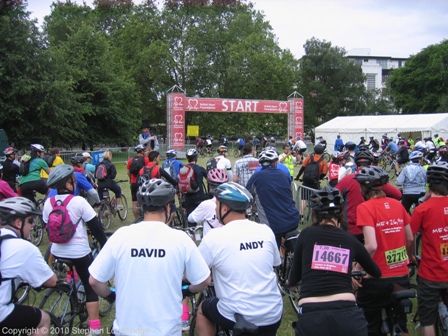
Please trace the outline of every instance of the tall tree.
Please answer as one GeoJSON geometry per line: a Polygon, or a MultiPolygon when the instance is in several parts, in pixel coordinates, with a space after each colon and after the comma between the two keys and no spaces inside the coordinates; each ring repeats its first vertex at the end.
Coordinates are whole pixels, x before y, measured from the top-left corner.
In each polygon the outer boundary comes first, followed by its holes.
{"type": "Polygon", "coordinates": [[[444,112],[448,111],[448,40],[435,45],[431,45],[424,49],[419,53],[409,58],[404,67],[392,71],[390,75],[388,85],[391,90],[391,95],[397,108],[401,109],[403,113],[415,113],[444,112]]]}

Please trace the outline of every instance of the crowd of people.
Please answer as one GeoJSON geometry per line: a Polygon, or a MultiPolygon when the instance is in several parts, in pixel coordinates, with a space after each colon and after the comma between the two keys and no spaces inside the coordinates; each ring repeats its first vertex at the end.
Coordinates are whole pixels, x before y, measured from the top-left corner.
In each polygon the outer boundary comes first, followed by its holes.
{"type": "MultiPolygon", "coordinates": [[[[45,148],[37,143],[32,145],[26,174],[21,177],[17,189],[16,176],[24,170],[13,147],[5,150],[6,161],[0,166],[2,180],[0,184],[0,259],[0,328],[35,330],[35,335],[44,335],[50,323],[49,314],[38,309],[17,304],[12,300],[15,280],[24,280],[34,287],[55,287],[57,277],[44,261],[39,250],[27,241],[36,215],[41,215],[45,223],[49,222],[55,202],[66,203],[67,212],[76,229],[68,242],[52,244],[51,253],[57,257],[71,260],[85,288],[90,335],[103,333],[99,313],[99,296],[117,303],[113,330],[118,335],[179,335],[190,328],[189,295],[203,291],[213,281],[216,297],[206,299],[199,305],[195,325],[198,335],[214,335],[218,326],[232,330],[237,312],[259,327],[259,335],[276,335],[282,321],[283,304],[274,269],[281,264],[280,247],[286,236],[300,228],[306,207],[312,210],[312,223],[300,233],[294,248],[294,258],[287,285],[293,288],[300,286],[299,313],[294,327],[296,335],[381,335],[382,309],[390,304],[392,292],[398,288],[410,288],[408,263],[419,263],[417,283],[419,317],[423,335],[433,335],[441,291],[448,289],[448,262],[446,229],[448,225],[448,166],[445,142],[437,136],[436,141],[426,138],[415,143],[400,137],[395,141],[385,136],[380,142],[371,137],[369,142],[362,137],[359,144],[337,138],[331,160],[327,162],[323,155],[328,143],[321,137],[316,139],[312,153],[306,156],[307,146],[301,137],[287,139],[280,154],[271,141],[245,141],[239,148],[242,155],[233,165],[228,156],[228,139],[221,133],[219,149],[204,167],[198,164],[198,149],[187,150],[185,162],[179,161],[176,150],[168,149],[163,162],[156,136],[149,132],[149,125],[144,122],[135,155],[126,162],[135,224],[120,228],[107,240],[93,207],[102,200],[101,188],[108,188],[115,193],[119,210],[122,190],[115,180],[117,173],[110,151],[104,151],[102,163],[92,166],[89,152],[72,157],[69,165],[58,159],[60,150],[51,151],[52,160],[45,159],[45,148]],[[183,207],[190,226],[203,225],[203,235],[199,246],[180,230],[171,229],[170,224],[177,207],[183,207]],[[399,164],[410,163],[399,172],[395,186],[389,183],[389,174],[377,166],[380,150],[397,156],[399,164]],[[103,247],[98,256],[93,259],[87,239],[88,229],[103,247]],[[293,181],[300,181],[302,203],[297,207],[290,189],[293,181]],[[48,195],[41,213],[35,206],[34,191],[48,195]],[[418,233],[422,235],[421,260],[415,258],[414,237],[418,233]],[[351,272],[364,270],[367,275],[358,279],[352,278],[351,272]],[[247,218],[253,213],[258,215],[257,223],[247,218]],[[115,289],[110,289],[109,282],[113,277],[115,289]],[[438,152],[438,162],[430,162],[438,152]],[[257,146],[263,150],[257,155],[257,146]]],[[[399,315],[398,323],[403,332],[408,332],[405,313],[399,315]]]]}

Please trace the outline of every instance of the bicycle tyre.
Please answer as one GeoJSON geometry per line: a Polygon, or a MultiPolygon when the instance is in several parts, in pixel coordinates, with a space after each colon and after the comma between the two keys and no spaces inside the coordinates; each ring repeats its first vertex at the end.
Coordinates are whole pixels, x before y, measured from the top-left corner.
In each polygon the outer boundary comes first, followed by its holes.
{"type": "Polygon", "coordinates": [[[192,315],[190,319],[190,325],[189,336],[195,336],[195,329],[196,325],[197,311],[199,306],[205,299],[204,291],[203,293],[202,291],[199,295],[198,299],[196,301],[196,310],[192,312],[192,315]]]}
{"type": "Polygon", "coordinates": [[[102,202],[99,209],[98,216],[101,224],[104,230],[108,229],[111,223],[112,211],[109,203],[105,202],[102,202]]]}
{"type": "MultiPolygon", "coordinates": [[[[289,288],[290,287],[285,288],[286,293],[288,296],[292,306],[292,307],[297,315],[299,313],[299,309],[300,289],[300,283],[296,286],[297,290],[293,291],[289,288]]],[[[288,260],[286,274],[287,275],[286,279],[289,279],[289,275],[290,275],[293,262],[293,258],[292,256],[288,256],[288,260]]]]}
{"type": "Polygon", "coordinates": [[[33,245],[38,246],[40,245],[43,239],[44,224],[41,216],[37,214],[34,218],[35,224],[31,231],[30,237],[30,241],[33,245]]]}
{"type": "Polygon", "coordinates": [[[331,162],[331,157],[329,153],[325,152],[324,152],[322,156],[323,156],[324,160],[328,163],[331,162]]]}
{"type": "Polygon", "coordinates": [[[185,213],[182,209],[177,209],[174,214],[173,217],[172,223],[172,227],[175,227],[184,229],[188,227],[188,222],[187,217],[185,213]]]}
{"type": "Polygon", "coordinates": [[[206,155],[206,150],[202,148],[199,152],[200,155],[203,159],[206,155]]]}
{"type": "Polygon", "coordinates": [[[55,335],[60,336],[69,335],[69,329],[68,327],[64,327],[60,324],[58,319],[57,318],[54,314],[50,312],[46,312],[50,317],[50,326],[49,335],[55,335]]]}
{"type": "Polygon", "coordinates": [[[20,283],[18,287],[15,292],[14,296],[16,299],[16,303],[18,304],[22,304],[27,298],[31,290],[31,286],[25,283],[20,283]]]}
{"type": "Polygon", "coordinates": [[[209,152],[207,154],[211,157],[215,156],[214,155],[214,150],[212,147],[209,152]]]}
{"type": "Polygon", "coordinates": [[[234,149],[233,153],[234,157],[234,158],[238,158],[240,154],[238,149],[234,149]]]}
{"type": "Polygon", "coordinates": [[[71,334],[73,326],[74,319],[76,315],[76,310],[77,300],[72,294],[71,288],[68,284],[64,283],[59,283],[56,287],[50,288],[46,291],[43,299],[38,308],[51,313],[53,313],[62,328],[68,328],[66,334],[71,334]]]}
{"type": "Polygon", "coordinates": [[[126,196],[123,193],[121,196],[121,205],[124,207],[123,210],[117,210],[118,215],[121,220],[123,221],[127,218],[128,210],[128,204],[126,196]]]}

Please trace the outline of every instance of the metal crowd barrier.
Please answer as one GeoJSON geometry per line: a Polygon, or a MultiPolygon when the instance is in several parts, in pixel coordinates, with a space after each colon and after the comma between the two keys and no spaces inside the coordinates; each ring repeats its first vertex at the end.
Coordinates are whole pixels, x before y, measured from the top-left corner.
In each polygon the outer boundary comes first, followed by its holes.
{"type": "Polygon", "coordinates": [[[294,182],[291,183],[292,194],[295,205],[299,212],[302,217],[301,220],[301,225],[306,226],[304,227],[311,225],[312,220],[311,215],[311,211],[310,202],[307,201],[311,195],[317,189],[310,188],[302,185],[298,185],[294,182]]]}

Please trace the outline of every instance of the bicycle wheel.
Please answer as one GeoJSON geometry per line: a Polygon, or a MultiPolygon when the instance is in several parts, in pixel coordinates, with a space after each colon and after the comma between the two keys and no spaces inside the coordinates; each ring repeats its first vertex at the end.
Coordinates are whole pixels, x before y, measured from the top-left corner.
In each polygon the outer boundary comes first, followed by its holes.
{"type": "Polygon", "coordinates": [[[188,222],[187,217],[185,213],[182,209],[177,209],[174,214],[173,217],[172,223],[172,227],[182,228],[183,229],[188,227],[188,222]]]}
{"type": "Polygon", "coordinates": [[[196,301],[196,309],[192,313],[190,321],[190,325],[189,336],[193,336],[197,335],[196,330],[196,323],[197,313],[197,309],[201,303],[205,300],[206,297],[203,291],[199,295],[198,299],[196,301]]]}
{"type": "Polygon", "coordinates": [[[205,157],[206,155],[206,150],[204,148],[201,148],[200,152],[199,150],[199,153],[201,157],[205,157]]]}
{"type": "Polygon", "coordinates": [[[22,304],[27,298],[31,290],[31,286],[26,283],[23,283],[23,282],[19,284],[15,292],[14,298],[15,297],[17,301],[15,302],[18,304],[22,304]]]}
{"type": "Polygon", "coordinates": [[[46,291],[43,299],[39,307],[41,309],[48,312],[53,313],[62,328],[67,328],[67,333],[65,334],[70,334],[72,329],[74,320],[76,313],[76,309],[77,299],[72,295],[72,291],[69,285],[65,283],[59,283],[55,288],[50,288],[46,291]]]}
{"type": "MultiPolygon", "coordinates": [[[[296,285],[296,290],[292,290],[291,288],[287,287],[286,286],[285,291],[288,296],[292,306],[296,313],[297,314],[299,313],[299,309],[300,289],[300,284],[296,285]]],[[[287,268],[286,273],[286,279],[288,279],[291,271],[293,261],[293,257],[292,256],[288,256],[287,268]]]]}
{"type": "Polygon", "coordinates": [[[237,158],[238,158],[240,154],[238,149],[236,147],[233,152],[234,157],[237,158]]]}
{"type": "Polygon", "coordinates": [[[60,324],[58,319],[54,314],[50,312],[46,312],[50,317],[50,326],[49,335],[61,336],[70,334],[70,331],[68,327],[64,327],[60,324]]]}
{"type": "Polygon", "coordinates": [[[30,240],[33,245],[38,246],[41,244],[43,238],[44,224],[41,216],[37,215],[34,218],[35,224],[31,231],[30,236],[30,240]]]}
{"type": "Polygon", "coordinates": [[[214,155],[214,149],[212,148],[210,148],[209,152],[208,150],[208,155],[211,157],[215,156],[214,155]]]}
{"type": "Polygon", "coordinates": [[[128,210],[128,204],[126,196],[123,193],[121,196],[121,204],[123,207],[123,209],[121,210],[117,210],[118,215],[121,220],[123,221],[127,218],[128,210]]]}
{"type": "Polygon", "coordinates": [[[104,230],[108,229],[111,223],[112,212],[111,211],[110,204],[106,202],[103,202],[100,206],[100,208],[98,214],[99,219],[102,226],[104,230]]]}
{"type": "Polygon", "coordinates": [[[324,152],[323,155],[324,160],[328,163],[330,162],[331,158],[330,154],[326,152],[324,152]]]}

